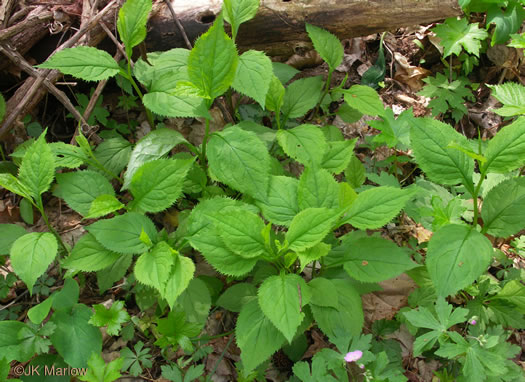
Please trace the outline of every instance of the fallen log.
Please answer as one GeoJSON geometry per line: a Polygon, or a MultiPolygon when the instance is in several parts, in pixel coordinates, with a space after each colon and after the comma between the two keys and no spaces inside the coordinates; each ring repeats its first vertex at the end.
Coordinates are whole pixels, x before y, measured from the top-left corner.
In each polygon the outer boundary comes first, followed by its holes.
{"type": "MultiPolygon", "coordinates": [[[[271,56],[281,56],[286,58],[308,47],[310,41],[305,31],[305,21],[329,30],[341,39],[356,37],[410,25],[425,24],[462,14],[457,0],[277,0],[261,0],[259,11],[254,19],[241,25],[237,41],[240,50],[256,49],[264,51],[271,56]]],[[[222,0],[170,0],[176,14],[191,42],[208,29],[221,9],[222,0]]],[[[186,47],[182,34],[175,25],[171,12],[166,4],[160,4],[160,9],[150,18],[147,45],[149,51],[161,51],[176,47],[186,47]]]]}

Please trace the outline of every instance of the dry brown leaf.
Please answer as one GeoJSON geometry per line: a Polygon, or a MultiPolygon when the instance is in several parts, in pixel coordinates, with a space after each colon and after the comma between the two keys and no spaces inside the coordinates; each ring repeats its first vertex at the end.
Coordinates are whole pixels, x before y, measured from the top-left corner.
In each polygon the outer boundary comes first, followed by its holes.
{"type": "Polygon", "coordinates": [[[414,66],[409,63],[406,57],[397,52],[394,52],[394,57],[396,65],[396,73],[394,79],[408,86],[412,92],[417,92],[423,87],[423,83],[422,79],[432,73],[430,71],[421,67],[414,66]]]}

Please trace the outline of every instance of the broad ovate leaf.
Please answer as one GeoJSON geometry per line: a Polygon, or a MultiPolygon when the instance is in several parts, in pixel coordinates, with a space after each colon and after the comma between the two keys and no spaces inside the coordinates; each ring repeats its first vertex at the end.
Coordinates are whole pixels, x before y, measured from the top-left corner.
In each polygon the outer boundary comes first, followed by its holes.
{"type": "Polygon", "coordinates": [[[500,85],[487,85],[492,91],[491,95],[504,105],[500,108],[493,111],[501,116],[510,117],[525,114],[525,88],[523,85],[513,82],[507,82],[500,85]]]}
{"type": "Polygon", "coordinates": [[[180,95],[173,91],[169,91],[154,90],[144,95],[143,101],[145,106],[156,114],[167,117],[210,117],[203,100],[197,97],[193,96],[180,95]]]}
{"type": "Polygon", "coordinates": [[[505,173],[517,169],[525,164],[525,117],[521,117],[513,123],[502,128],[489,142],[485,154],[486,161],[482,170],[485,174],[486,172],[505,173]]]}
{"type": "Polygon", "coordinates": [[[225,0],[223,4],[224,18],[232,27],[232,35],[235,41],[240,24],[250,20],[255,16],[259,7],[259,0],[225,0]]]}
{"type": "Polygon", "coordinates": [[[490,264],[492,257],[493,250],[492,245],[488,239],[470,226],[451,224],[443,227],[433,234],[428,246],[426,261],[426,265],[431,279],[439,296],[446,297],[470,285],[484,272],[490,264]]]}
{"type": "Polygon", "coordinates": [[[26,285],[31,294],[34,285],[39,277],[45,272],[56,256],[58,247],[56,239],[51,233],[40,233],[34,232],[20,237],[11,245],[10,254],[11,265],[14,271],[26,285]]]}
{"type": "Polygon", "coordinates": [[[236,74],[232,86],[235,90],[250,97],[260,104],[261,108],[264,109],[267,95],[273,76],[272,64],[270,59],[262,52],[253,50],[249,50],[240,56],[236,74]]]}
{"type": "Polygon", "coordinates": [[[121,255],[105,248],[97,241],[93,235],[88,233],[80,238],[74,247],[70,255],[63,260],[62,267],[69,269],[77,270],[87,272],[99,271],[108,267],[115,263],[121,255]]]}
{"type": "Polygon", "coordinates": [[[307,167],[301,175],[299,182],[297,199],[298,199],[299,208],[302,210],[308,208],[319,208],[324,207],[329,208],[337,208],[339,205],[339,184],[329,172],[323,169],[318,169],[307,167]]]}
{"type": "Polygon", "coordinates": [[[289,229],[285,237],[289,245],[289,249],[295,251],[303,251],[314,246],[323,240],[335,223],[338,216],[336,211],[325,208],[307,208],[295,216],[292,221],[289,229]]]}
{"type": "Polygon", "coordinates": [[[93,47],[81,46],[65,49],[56,53],[43,63],[37,66],[40,68],[60,70],[62,73],[67,74],[86,81],[100,81],[116,75],[120,70],[118,63],[114,60],[112,56],[106,52],[93,47]]]}
{"type": "Polygon", "coordinates": [[[24,155],[19,171],[18,181],[23,184],[33,198],[37,200],[41,194],[48,190],[54,178],[55,168],[54,155],[49,146],[45,140],[45,133],[42,133],[38,139],[28,148],[24,155]]]}
{"type": "Polygon", "coordinates": [[[140,282],[156,289],[163,295],[169,276],[170,278],[171,270],[174,261],[174,252],[170,246],[165,242],[160,242],[148,252],[142,254],[137,260],[134,270],[135,277],[140,282]]]}
{"type": "Polygon", "coordinates": [[[133,176],[130,186],[130,190],[133,195],[134,199],[129,206],[132,209],[144,212],[159,212],[169,207],[181,196],[183,184],[187,174],[193,163],[193,159],[186,160],[180,159],[158,159],[146,163],[139,167],[133,176]]]}
{"type": "Polygon", "coordinates": [[[255,133],[244,130],[236,126],[233,126],[213,135],[208,144],[208,149],[207,153],[209,166],[211,174],[218,180],[237,190],[255,197],[266,195],[268,185],[270,169],[270,157],[265,144],[259,139],[255,133]]]}
{"type": "Polygon", "coordinates": [[[377,92],[373,88],[363,85],[353,85],[352,87],[344,92],[344,100],[350,107],[357,110],[363,114],[374,116],[382,115],[384,111],[383,103],[377,92]]]}
{"type": "Polygon", "coordinates": [[[297,161],[305,165],[312,166],[317,166],[321,164],[327,148],[326,138],[318,126],[308,124],[304,124],[288,130],[279,130],[277,134],[277,139],[286,154],[297,161]]]}
{"type": "Polygon", "coordinates": [[[145,38],[147,33],[146,26],[149,14],[152,8],[152,0],[126,0],[119,12],[119,16],[117,22],[117,27],[119,35],[125,46],[127,56],[131,58],[133,48],[142,42],[145,38]]]}
{"type": "Polygon", "coordinates": [[[208,97],[212,100],[221,95],[228,89],[233,82],[235,75],[239,58],[238,57],[235,45],[231,39],[224,31],[223,18],[220,14],[207,32],[200,36],[190,54],[188,61],[188,74],[191,81],[208,97]]]}
{"type": "Polygon", "coordinates": [[[18,225],[14,224],[0,224],[0,255],[5,255],[9,254],[10,249],[13,243],[20,237],[26,234],[28,232],[24,228],[18,225]]]}
{"type": "Polygon", "coordinates": [[[335,70],[342,62],[343,58],[343,48],[341,43],[338,38],[328,31],[310,24],[306,23],[306,29],[309,36],[313,43],[315,49],[324,61],[328,64],[331,71],[335,70]]]}
{"type": "Polygon", "coordinates": [[[185,290],[188,286],[194,275],[195,269],[195,265],[190,258],[179,255],[174,257],[174,260],[171,273],[166,283],[166,285],[162,295],[167,301],[172,310],[177,299],[185,290]]]}
{"type": "Polygon", "coordinates": [[[323,84],[322,77],[318,76],[314,77],[302,78],[291,83],[286,89],[283,100],[283,104],[280,111],[283,113],[285,122],[289,118],[296,118],[301,117],[306,114],[306,112],[315,107],[321,95],[321,91],[323,84]]]}
{"type": "Polygon", "coordinates": [[[89,212],[85,217],[87,219],[92,219],[102,217],[119,210],[125,208],[125,205],[120,202],[114,195],[104,194],[99,196],[92,202],[90,207],[89,212]]]}
{"type": "Polygon", "coordinates": [[[324,155],[322,167],[327,170],[333,174],[338,174],[344,171],[349,165],[352,159],[354,147],[355,147],[356,139],[351,140],[337,141],[328,143],[328,148],[324,155]]]}
{"type": "Polygon", "coordinates": [[[264,197],[256,202],[261,209],[264,217],[274,224],[289,226],[294,216],[300,212],[297,199],[298,187],[299,181],[294,178],[283,176],[271,176],[268,194],[264,197]]]}

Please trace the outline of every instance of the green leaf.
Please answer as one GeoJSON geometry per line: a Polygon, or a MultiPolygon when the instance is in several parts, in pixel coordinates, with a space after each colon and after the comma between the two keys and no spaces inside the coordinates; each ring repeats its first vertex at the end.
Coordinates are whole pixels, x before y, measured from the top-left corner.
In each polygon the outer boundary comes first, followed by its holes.
{"type": "Polygon", "coordinates": [[[344,171],[346,180],[351,187],[355,189],[359,187],[363,184],[366,179],[364,166],[358,158],[354,155],[353,155],[348,165],[344,171]]]}
{"type": "Polygon", "coordinates": [[[404,272],[418,265],[413,262],[405,251],[392,242],[381,238],[371,237],[363,237],[352,242],[350,249],[345,258],[344,269],[351,277],[357,280],[370,283],[384,281],[395,277],[404,272]]]}
{"type": "Polygon", "coordinates": [[[511,1],[503,12],[499,3],[493,4],[487,9],[487,15],[486,22],[487,26],[490,24],[495,24],[494,32],[492,36],[491,43],[492,47],[496,44],[505,44],[509,38],[511,34],[516,33],[520,28],[522,23],[525,18],[525,11],[519,1],[511,1]]]}
{"type": "Polygon", "coordinates": [[[300,267],[301,273],[307,265],[312,262],[318,260],[322,257],[327,255],[330,251],[331,245],[321,242],[312,247],[305,250],[297,253],[297,257],[299,258],[300,262],[300,267]]]}
{"type": "Polygon", "coordinates": [[[80,288],[78,284],[75,280],[71,278],[67,278],[64,283],[63,287],[57,292],[53,293],[52,308],[56,311],[65,311],[70,313],[72,309],[77,303],[79,299],[80,288]]]}
{"type": "Polygon", "coordinates": [[[339,184],[329,172],[323,169],[315,169],[307,166],[301,175],[299,182],[297,199],[300,209],[303,210],[307,208],[319,208],[323,207],[328,208],[338,208],[339,204],[339,184]]]}
{"type": "Polygon", "coordinates": [[[168,117],[200,117],[209,118],[210,116],[203,99],[190,95],[185,95],[177,94],[173,91],[166,91],[154,89],[143,96],[143,103],[148,109],[161,116],[168,117]]]}
{"type": "Polygon", "coordinates": [[[525,118],[521,117],[511,124],[504,127],[489,141],[485,154],[487,160],[482,170],[484,173],[488,172],[505,173],[517,169],[525,164],[525,118]]]}
{"type": "Polygon", "coordinates": [[[289,249],[295,251],[303,251],[321,242],[331,229],[335,223],[338,216],[337,212],[326,208],[307,208],[295,216],[292,221],[289,229],[285,237],[289,245],[289,249]]]}
{"type": "Polygon", "coordinates": [[[190,80],[207,96],[212,100],[226,92],[234,80],[239,59],[235,45],[231,39],[225,34],[222,15],[219,15],[212,26],[207,32],[200,36],[190,54],[188,61],[188,72],[190,80]]]}
{"type": "Polygon", "coordinates": [[[120,137],[113,138],[107,139],[98,145],[94,152],[96,159],[108,170],[117,175],[125,168],[130,159],[132,147],[130,142],[120,137]]]}
{"type": "Polygon", "coordinates": [[[97,304],[93,305],[93,309],[95,310],[95,314],[90,318],[89,323],[93,325],[98,327],[102,327],[107,326],[107,333],[112,336],[118,336],[123,324],[131,319],[124,307],[124,301],[116,301],[112,303],[111,308],[107,308],[102,304],[97,304]]]}
{"type": "Polygon", "coordinates": [[[469,53],[479,57],[479,51],[481,47],[481,41],[485,40],[488,36],[487,31],[479,28],[477,23],[473,23],[469,24],[467,19],[464,17],[458,20],[456,17],[452,17],[445,20],[445,23],[438,25],[431,30],[440,38],[440,42],[444,49],[443,56],[445,58],[452,54],[458,56],[461,52],[462,47],[469,53]]]}
{"type": "Polygon", "coordinates": [[[249,283],[244,282],[235,284],[228,288],[217,300],[215,304],[216,305],[223,308],[233,312],[239,313],[246,304],[257,296],[257,292],[256,287],[249,283]]]}
{"type": "Polygon", "coordinates": [[[210,171],[215,178],[233,188],[254,197],[263,197],[266,193],[268,187],[270,167],[270,157],[266,146],[254,133],[246,131],[236,126],[233,126],[213,135],[208,144],[208,149],[207,153],[210,171]]]}
{"type": "Polygon", "coordinates": [[[190,282],[185,291],[179,296],[179,300],[178,302],[183,309],[189,322],[201,324],[201,328],[205,323],[208,317],[209,311],[211,307],[211,299],[209,291],[205,283],[201,279],[195,278],[190,281],[190,282]]]}
{"type": "Polygon", "coordinates": [[[338,308],[315,305],[312,300],[310,306],[315,320],[321,330],[330,338],[333,343],[337,338],[340,333],[347,333],[356,336],[361,332],[364,320],[361,299],[359,295],[352,285],[348,281],[340,279],[333,279],[329,281],[335,286],[337,291],[338,303],[338,308]]]}
{"type": "Polygon", "coordinates": [[[236,253],[240,256],[247,259],[256,258],[265,253],[265,245],[262,233],[265,227],[263,220],[257,215],[251,212],[241,209],[232,209],[226,210],[226,213],[218,213],[212,216],[216,223],[215,226],[227,247],[232,251],[236,253]]]}
{"type": "Polygon", "coordinates": [[[165,242],[160,242],[153,248],[139,257],[135,265],[134,272],[137,281],[149,286],[153,287],[163,294],[166,286],[166,283],[171,273],[171,269],[174,262],[174,250],[165,242]]]}
{"type": "Polygon", "coordinates": [[[473,282],[485,271],[491,262],[493,250],[490,241],[480,233],[468,226],[451,224],[443,227],[434,233],[428,245],[426,260],[427,269],[439,296],[445,297],[455,293],[473,282]]]}
{"type": "Polygon", "coordinates": [[[93,353],[87,363],[88,369],[85,375],[79,375],[78,379],[82,381],[93,382],[112,382],[121,377],[120,371],[122,367],[123,362],[123,358],[118,358],[106,364],[104,360],[98,353],[93,353]]]}
{"type": "Polygon", "coordinates": [[[116,282],[123,278],[127,272],[132,262],[133,256],[131,255],[123,255],[118,258],[116,262],[109,267],[97,272],[97,281],[101,294],[108,289],[116,282]]]}
{"type": "Polygon", "coordinates": [[[90,207],[89,212],[85,217],[87,219],[92,219],[102,217],[119,210],[125,208],[125,205],[123,204],[114,196],[105,194],[99,196],[92,202],[90,207]]]}
{"type": "Polygon", "coordinates": [[[495,296],[491,296],[491,300],[503,300],[509,302],[515,306],[520,313],[525,314],[525,286],[522,285],[519,280],[512,280],[505,284],[505,285],[495,296]]]}
{"type": "Polygon", "coordinates": [[[327,170],[334,174],[338,174],[344,171],[349,165],[352,159],[353,155],[353,151],[356,143],[356,139],[349,140],[332,142],[328,142],[328,148],[324,155],[322,163],[322,167],[327,170]]]}
{"type": "Polygon", "coordinates": [[[299,73],[301,72],[292,66],[284,63],[276,62],[272,62],[273,71],[275,75],[281,84],[285,84],[290,81],[293,77],[299,73]]]}
{"type": "Polygon", "coordinates": [[[93,47],[81,46],[72,48],[64,49],[56,53],[45,62],[36,67],[47,69],[56,69],[64,73],[86,81],[100,81],[114,76],[120,71],[120,67],[110,54],[106,52],[93,47]]]}
{"type": "Polygon", "coordinates": [[[57,174],[57,181],[58,187],[53,191],[54,195],[65,200],[68,205],[75,211],[84,216],[88,215],[93,201],[98,197],[102,195],[107,195],[114,196],[115,193],[112,185],[102,174],[89,170],[79,171],[57,174]]]}
{"type": "Polygon", "coordinates": [[[350,107],[359,111],[360,113],[375,116],[382,115],[384,112],[383,102],[376,91],[370,87],[362,85],[354,85],[349,89],[344,91],[344,100],[350,107]]]}
{"type": "Polygon", "coordinates": [[[168,302],[170,308],[172,310],[178,297],[185,291],[193,277],[195,272],[195,265],[190,258],[179,255],[175,256],[172,271],[166,283],[166,287],[163,296],[168,302]]]}
{"type": "Polygon", "coordinates": [[[87,363],[93,352],[98,353],[102,352],[102,336],[99,330],[88,323],[92,313],[91,309],[82,304],[78,304],[73,308],[72,312],[61,310],[55,312],[50,320],[57,326],[55,331],[50,338],[53,345],[57,351],[70,366],[78,368],[86,367],[87,363]]]}
{"type": "Polygon", "coordinates": [[[241,350],[241,359],[246,372],[250,372],[267,359],[280,348],[285,343],[286,339],[281,333],[263,313],[260,308],[257,300],[253,300],[242,307],[241,311],[238,318],[235,331],[237,344],[241,350]]]}
{"type": "Polygon", "coordinates": [[[368,189],[360,193],[355,201],[354,201],[341,224],[348,223],[360,229],[376,229],[382,227],[393,219],[400,211],[413,194],[405,189],[399,189],[394,187],[384,186],[368,189]]]}
{"type": "Polygon", "coordinates": [[[330,307],[335,309],[339,309],[339,295],[338,291],[336,287],[331,280],[321,277],[317,277],[311,280],[308,284],[312,295],[310,303],[316,305],[320,307],[330,307]]]}
{"type": "Polygon", "coordinates": [[[491,235],[505,238],[518,232],[525,227],[525,177],[509,179],[500,183],[496,187],[492,188],[483,202],[481,213],[484,223],[483,232],[487,232],[491,235]]]}
{"type": "Polygon", "coordinates": [[[119,16],[117,22],[117,27],[119,35],[125,46],[126,50],[126,55],[131,58],[133,48],[139,44],[145,39],[147,31],[146,26],[149,14],[152,9],[152,0],[126,0],[126,1],[119,11],[119,16]]]}
{"type": "Polygon", "coordinates": [[[277,140],[287,155],[301,163],[308,166],[317,166],[322,163],[325,153],[328,149],[325,137],[319,127],[314,125],[304,124],[288,130],[279,130],[277,133],[277,140]]]}
{"type": "Polygon", "coordinates": [[[87,158],[83,152],[79,147],[64,143],[65,142],[54,142],[48,144],[52,151],[54,155],[54,160],[57,167],[64,167],[73,169],[79,167],[84,164],[87,158]]]}
{"type": "Polygon", "coordinates": [[[500,108],[493,111],[499,115],[507,117],[525,114],[525,88],[523,85],[513,82],[507,82],[500,85],[486,85],[492,90],[491,95],[504,105],[500,108]]]}
{"type": "Polygon", "coordinates": [[[18,225],[14,224],[0,224],[0,255],[5,255],[9,254],[12,244],[19,238],[27,233],[25,229],[18,225]]]}
{"type": "Polygon", "coordinates": [[[236,74],[232,86],[235,90],[250,97],[260,104],[261,108],[265,108],[266,97],[273,77],[273,72],[271,60],[262,52],[253,50],[249,50],[240,56],[236,74]]]}
{"type": "Polygon", "coordinates": [[[98,221],[85,228],[106,248],[117,253],[128,254],[137,254],[145,252],[149,249],[140,239],[140,235],[143,230],[147,233],[149,237],[156,237],[157,233],[154,225],[148,217],[134,212],[127,213],[113,218],[98,221]]]}
{"type": "Polygon", "coordinates": [[[147,57],[149,64],[145,61],[141,59],[137,60],[133,70],[135,77],[149,90],[154,89],[161,90],[175,89],[178,81],[189,81],[187,67],[190,50],[179,48],[175,48],[164,52],[156,52],[148,53],[147,57]]]}
{"type": "Polygon", "coordinates": [[[11,192],[21,196],[25,198],[31,199],[30,192],[26,187],[26,186],[19,182],[19,181],[16,177],[9,173],[0,174],[0,186],[6,189],[11,192]]]}
{"type": "Polygon", "coordinates": [[[45,132],[26,150],[19,171],[19,182],[23,184],[30,194],[35,200],[38,199],[41,194],[48,190],[50,185],[53,181],[55,170],[54,156],[50,148],[45,141],[45,132]]]}
{"type": "Polygon", "coordinates": [[[304,281],[300,276],[293,274],[280,274],[282,275],[269,277],[259,286],[258,297],[259,305],[262,311],[265,315],[285,337],[290,344],[296,332],[304,317],[302,309],[308,302],[309,291],[308,287],[304,281]]]}
{"type": "Polygon", "coordinates": [[[457,142],[461,144],[468,145],[465,137],[457,132],[449,125],[430,118],[419,118],[415,119],[410,132],[411,136],[411,141],[416,161],[421,168],[432,181],[447,185],[454,185],[462,182],[467,188],[473,191],[472,180],[472,175],[474,168],[474,161],[466,154],[460,151],[447,146],[452,142],[457,142]]]}
{"type": "Polygon", "coordinates": [[[277,77],[274,75],[271,80],[268,91],[266,96],[265,105],[267,110],[275,112],[276,116],[280,116],[280,111],[284,101],[285,89],[277,77]]]}
{"type": "Polygon", "coordinates": [[[41,233],[33,232],[20,237],[13,243],[10,252],[11,266],[15,272],[26,285],[31,294],[34,285],[38,278],[47,270],[48,266],[52,263],[56,256],[58,247],[56,239],[51,233],[41,233]]]}
{"type": "Polygon", "coordinates": [[[260,207],[265,218],[275,224],[289,226],[294,216],[300,211],[297,200],[298,180],[294,178],[283,176],[271,176],[268,193],[265,198],[258,200],[256,204],[260,207]]]}
{"type": "Polygon", "coordinates": [[[250,20],[255,16],[259,7],[259,0],[225,0],[223,4],[224,18],[227,22],[231,24],[232,28],[232,35],[235,41],[240,24],[250,20]]]}
{"type": "Polygon", "coordinates": [[[65,258],[61,264],[63,268],[87,272],[99,271],[112,265],[119,259],[120,255],[105,248],[97,241],[93,235],[88,233],[80,238],[71,252],[71,255],[65,258]]]}
{"type": "Polygon", "coordinates": [[[306,114],[306,112],[315,107],[321,95],[321,89],[323,85],[322,77],[318,76],[314,77],[302,78],[291,83],[286,89],[281,110],[284,115],[284,122],[289,118],[299,118],[306,114]]]}
{"type": "Polygon", "coordinates": [[[328,64],[331,71],[333,71],[342,63],[343,57],[343,48],[341,43],[338,38],[331,33],[323,29],[310,24],[306,23],[306,29],[309,36],[313,43],[315,49],[324,61],[328,64]]]}
{"type": "Polygon", "coordinates": [[[18,334],[21,330],[27,327],[24,323],[17,321],[9,321],[5,320],[0,322],[0,353],[5,360],[9,361],[16,360],[20,362],[24,362],[30,359],[35,353],[31,351],[29,354],[28,350],[20,345],[21,340],[19,339],[18,334]]]}
{"type": "Polygon", "coordinates": [[[34,306],[28,310],[28,316],[31,322],[38,325],[42,323],[49,313],[51,309],[54,298],[54,296],[52,295],[39,304],[34,306]]]}
{"type": "Polygon", "coordinates": [[[170,152],[172,148],[181,143],[186,143],[186,141],[182,135],[177,131],[171,129],[163,128],[154,130],[142,138],[133,149],[124,178],[123,190],[129,188],[133,176],[140,166],[147,162],[161,158],[165,155],[170,152]]]}
{"type": "Polygon", "coordinates": [[[193,164],[194,160],[172,159],[158,159],[146,163],[137,169],[131,181],[130,190],[133,195],[134,200],[130,203],[129,208],[140,211],[147,212],[159,212],[168,208],[181,196],[183,183],[189,170],[193,164]]]}

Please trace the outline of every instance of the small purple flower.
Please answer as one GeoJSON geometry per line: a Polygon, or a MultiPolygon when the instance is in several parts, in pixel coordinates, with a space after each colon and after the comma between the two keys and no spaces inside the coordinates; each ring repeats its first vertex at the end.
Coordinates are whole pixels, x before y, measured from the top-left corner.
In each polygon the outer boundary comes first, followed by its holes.
{"type": "Polygon", "coordinates": [[[477,323],[478,322],[474,319],[473,319],[468,322],[472,325],[476,325],[477,323]]]}
{"type": "Polygon", "coordinates": [[[354,362],[358,360],[363,356],[363,352],[359,350],[355,350],[357,351],[348,352],[345,356],[344,358],[346,362],[354,362]]]}

